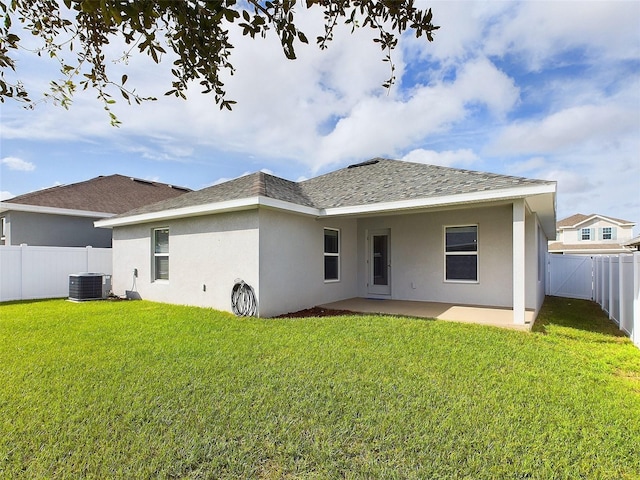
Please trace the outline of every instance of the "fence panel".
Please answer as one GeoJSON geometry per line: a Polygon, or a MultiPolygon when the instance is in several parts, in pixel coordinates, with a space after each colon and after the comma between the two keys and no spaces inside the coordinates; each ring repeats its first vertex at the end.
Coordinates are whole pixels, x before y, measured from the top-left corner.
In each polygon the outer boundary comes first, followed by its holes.
{"type": "Polygon", "coordinates": [[[22,250],[20,246],[0,246],[0,301],[22,299],[22,281],[21,276],[22,250]]]}
{"type": "Polygon", "coordinates": [[[555,296],[593,300],[593,259],[589,256],[567,255],[549,255],[549,278],[547,294],[555,296]]]}
{"type": "Polygon", "coordinates": [[[69,275],[74,273],[89,272],[112,274],[112,249],[86,247],[47,247],[20,245],[22,246],[0,246],[0,301],[68,297],[68,283],[69,275]]]}
{"type": "Polygon", "coordinates": [[[620,255],[619,258],[620,265],[619,266],[620,303],[620,320],[619,327],[631,337],[633,333],[633,292],[634,280],[633,263],[634,257],[631,255],[620,255]]]}
{"type": "Polygon", "coordinates": [[[640,347],[640,251],[632,254],[624,254],[613,256],[596,256],[587,264],[588,256],[554,255],[549,255],[549,289],[548,294],[572,298],[587,298],[584,294],[587,290],[587,284],[591,284],[592,298],[597,302],[610,318],[618,324],[621,330],[628,334],[636,346],[640,347]],[[590,270],[583,266],[589,264],[590,270]],[[582,291],[584,296],[577,296],[582,291]]]}

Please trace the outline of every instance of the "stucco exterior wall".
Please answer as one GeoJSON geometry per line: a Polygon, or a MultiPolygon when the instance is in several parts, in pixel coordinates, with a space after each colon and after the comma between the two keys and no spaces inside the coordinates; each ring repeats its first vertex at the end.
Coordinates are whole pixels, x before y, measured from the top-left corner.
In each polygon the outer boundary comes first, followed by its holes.
{"type": "Polygon", "coordinates": [[[32,246],[80,247],[89,246],[100,248],[111,248],[111,233],[110,229],[94,228],[94,222],[99,218],[80,217],[26,212],[13,211],[5,213],[6,245],[19,245],[25,243],[32,246]]]}
{"type": "Polygon", "coordinates": [[[137,268],[138,276],[135,280],[136,289],[142,298],[154,301],[216,308],[220,310],[231,311],[231,291],[236,279],[241,279],[253,287],[258,298],[260,294],[258,267],[259,240],[257,211],[245,211],[210,216],[206,216],[114,228],[113,233],[114,264],[113,277],[113,289],[116,294],[122,295],[134,285],[133,271],[137,268]],[[152,279],[152,244],[153,228],[169,227],[169,281],[152,279]]]}
{"type": "MultiPolygon", "coordinates": [[[[387,298],[397,299],[511,307],[513,302],[513,209],[510,202],[479,207],[386,216],[326,218],[321,219],[267,208],[114,228],[113,233],[114,264],[113,269],[113,287],[116,294],[122,295],[134,286],[133,270],[138,269],[135,288],[142,298],[162,302],[209,307],[231,311],[230,293],[236,279],[241,279],[253,287],[257,296],[259,316],[268,317],[353,297],[371,297],[368,287],[368,233],[374,231],[388,229],[390,235],[391,293],[387,298]],[[445,226],[478,225],[478,282],[446,282],[444,248],[445,226]],[[153,229],[169,227],[169,281],[154,281],[152,247],[153,229]],[[340,281],[328,282],[324,280],[324,227],[340,230],[340,281]]],[[[525,308],[538,310],[544,298],[545,275],[538,275],[538,268],[545,265],[546,239],[534,213],[528,212],[525,218],[525,308]]]]}
{"type": "Polygon", "coordinates": [[[321,304],[357,296],[357,220],[345,218],[327,219],[318,220],[314,218],[266,209],[261,209],[259,213],[260,233],[260,292],[259,311],[261,316],[267,317],[295,311],[321,304]],[[324,231],[325,227],[340,229],[340,280],[336,282],[324,282],[324,231]]]}
{"type": "Polygon", "coordinates": [[[358,296],[369,297],[367,286],[367,232],[376,229],[390,229],[391,257],[391,298],[401,300],[429,301],[498,306],[511,306],[513,297],[512,266],[512,208],[510,203],[491,207],[469,208],[426,213],[364,218],[358,219],[358,296]],[[444,226],[457,226],[478,224],[478,252],[479,258],[478,283],[466,283],[444,282],[444,226]]]}

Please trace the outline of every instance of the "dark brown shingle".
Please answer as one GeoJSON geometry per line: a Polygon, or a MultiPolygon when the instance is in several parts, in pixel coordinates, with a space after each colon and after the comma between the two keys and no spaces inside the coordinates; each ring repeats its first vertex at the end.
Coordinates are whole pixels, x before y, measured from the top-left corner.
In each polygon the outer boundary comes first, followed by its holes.
{"type": "Polygon", "coordinates": [[[185,194],[191,189],[155,182],[117,175],[101,176],[82,182],[66,185],[57,186],[22,195],[6,200],[7,203],[12,203],[48,207],[118,214],[146,205],[185,194]]]}

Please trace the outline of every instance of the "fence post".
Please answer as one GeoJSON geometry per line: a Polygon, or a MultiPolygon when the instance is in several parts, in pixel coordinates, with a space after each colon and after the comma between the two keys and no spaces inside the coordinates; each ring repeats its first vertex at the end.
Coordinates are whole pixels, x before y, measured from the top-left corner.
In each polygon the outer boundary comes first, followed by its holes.
{"type": "Polygon", "coordinates": [[[624,264],[624,254],[618,254],[618,300],[619,304],[618,309],[618,321],[619,329],[623,330],[624,325],[626,324],[625,305],[626,300],[625,293],[624,264]]]}
{"type": "Polygon", "coordinates": [[[631,334],[631,340],[635,343],[638,348],[640,348],[640,252],[635,252],[633,255],[633,318],[631,334]]]}
{"type": "Polygon", "coordinates": [[[598,285],[598,294],[597,292],[598,298],[597,303],[602,307],[603,303],[602,286],[603,281],[602,280],[602,257],[598,255],[597,259],[597,263],[598,269],[597,267],[598,285]]]}
{"type": "Polygon", "coordinates": [[[92,251],[92,246],[86,246],[86,258],[85,256],[86,263],[85,272],[90,272],[91,257],[92,251]]]}

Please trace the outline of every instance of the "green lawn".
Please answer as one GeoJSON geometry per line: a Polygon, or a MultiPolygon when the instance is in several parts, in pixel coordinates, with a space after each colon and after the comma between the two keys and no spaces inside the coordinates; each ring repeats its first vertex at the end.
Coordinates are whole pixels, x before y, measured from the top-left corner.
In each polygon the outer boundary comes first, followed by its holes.
{"type": "Polygon", "coordinates": [[[408,478],[457,479],[640,478],[640,350],[609,326],[596,305],[576,300],[548,298],[534,334],[439,321],[373,316],[360,316],[267,320],[237,318],[217,311],[144,302],[96,302],[77,304],[59,300],[0,305],[0,478],[408,478]]]}

